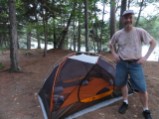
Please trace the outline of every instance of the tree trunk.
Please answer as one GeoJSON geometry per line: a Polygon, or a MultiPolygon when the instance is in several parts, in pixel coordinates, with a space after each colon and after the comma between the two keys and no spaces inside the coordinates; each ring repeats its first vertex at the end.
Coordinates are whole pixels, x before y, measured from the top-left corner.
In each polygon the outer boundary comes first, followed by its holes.
{"type": "Polygon", "coordinates": [[[38,29],[39,28],[36,28],[36,32],[37,44],[37,48],[40,49],[41,49],[41,44],[40,46],[41,43],[40,38],[39,34],[40,36],[38,29]]]}
{"type": "Polygon", "coordinates": [[[4,42],[4,36],[1,32],[0,34],[0,47],[3,48],[4,42]]]}
{"type": "Polygon", "coordinates": [[[100,41],[100,51],[97,52],[100,52],[102,48],[102,43],[103,35],[104,23],[105,9],[106,0],[103,1],[103,5],[102,18],[102,22],[101,26],[100,39],[99,37],[100,41]]]}
{"type": "Polygon", "coordinates": [[[58,46],[57,45],[56,32],[55,21],[55,17],[53,20],[53,43],[55,50],[58,46]]]}
{"type": "Polygon", "coordinates": [[[78,25],[78,33],[77,46],[77,51],[80,52],[81,50],[81,27],[80,20],[79,18],[78,25]]]}
{"type": "Polygon", "coordinates": [[[75,27],[76,29],[75,22],[76,21],[73,21],[73,51],[76,51],[76,30],[75,27]]]}
{"type": "Polygon", "coordinates": [[[85,10],[85,44],[86,52],[88,52],[89,51],[88,42],[89,35],[88,32],[89,34],[88,29],[88,0],[84,0],[85,10]]]}
{"type": "Polygon", "coordinates": [[[77,45],[77,51],[80,52],[81,50],[81,13],[82,9],[81,11],[82,8],[80,3],[79,3],[78,16],[78,32],[77,45]]]}
{"type": "Polygon", "coordinates": [[[47,37],[48,39],[47,32],[47,23],[46,16],[47,15],[43,14],[44,16],[43,17],[43,21],[44,35],[44,52],[43,56],[45,57],[47,53],[47,44],[48,42],[47,37]]]}
{"type": "Polygon", "coordinates": [[[36,34],[37,44],[37,48],[40,49],[41,49],[41,46],[40,43],[41,45],[40,38],[39,34],[40,35],[39,33],[38,26],[39,26],[38,21],[37,12],[35,12],[36,25],[37,26],[36,29],[36,34]]]}
{"type": "MultiPolygon", "coordinates": [[[[56,33],[56,25],[55,20],[56,22],[55,18],[56,20],[56,16],[53,16],[53,47],[54,49],[58,48],[57,40],[56,33]]],[[[52,6],[55,7],[55,0],[52,0],[52,6]]]]}
{"type": "Polygon", "coordinates": [[[126,10],[127,2],[127,0],[122,0],[121,3],[121,7],[120,16],[119,25],[119,29],[122,29],[123,28],[122,19],[121,20],[123,12],[126,10]]]}
{"type": "Polygon", "coordinates": [[[30,50],[31,48],[31,31],[28,31],[27,36],[27,49],[30,50]]]}
{"type": "Polygon", "coordinates": [[[128,0],[128,8],[129,10],[130,6],[132,0],[128,0]]]}
{"type": "Polygon", "coordinates": [[[64,45],[64,41],[66,36],[68,32],[68,29],[70,25],[72,18],[73,18],[76,6],[76,2],[75,0],[72,11],[69,18],[67,22],[67,25],[63,30],[59,39],[60,42],[59,43],[58,47],[59,49],[63,49],[64,45]]]}
{"type": "MultiPolygon", "coordinates": [[[[93,26],[93,32],[92,32],[92,36],[94,36],[92,38],[94,42],[93,41],[94,51],[97,51],[99,53],[101,51],[101,40],[100,37],[98,36],[98,29],[99,29],[99,25],[98,24],[99,23],[97,19],[97,14],[96,11],[94,11],[96,13],[94,14],[95,16],[94,17],[95,17],[95,22],[93,26]],[[96,42],[96,43],[95,43],[96,42]]],[[[94,2],[94,9],[96,7],[96,2],[94,2]]],[[[103,10],[105,6],[103,6],[103,10]]],[[[101,27],[104,27],[101,25],[101,27]]],[[[105,19],[103,18],[103,19],[105,19]]],[[[102,16],[103,17],[103,16],[102,16]]]]}
{"type": "Polygon", "coordinates": [[[110,11],[110,37],[112,37],[115,32],[115,22],[116,24],[115,20],[116,22],[115,17],[115,4],[116,4],[115,0],[113,0],[109,3],[111,4],[110,11]]]}
{"type": "Polygon", "coordinates": [[[138,25],[140,17],[141,14],[144,1],[145,0],[142,0],[140,4],[140,8],[137,19],[135,25],[136,27],[138,25]]]}
{"type": "Polygon", "coordinates": [[[15,0],[10,0],[8,1],[9,9],[9,13],[10,29],[10,53],[11,65],[10,67],[11,71],[16,72],[20,71],[20,68],[18,62],[18,39],[17,30],[16,17],[15,2],[15,0]]]}

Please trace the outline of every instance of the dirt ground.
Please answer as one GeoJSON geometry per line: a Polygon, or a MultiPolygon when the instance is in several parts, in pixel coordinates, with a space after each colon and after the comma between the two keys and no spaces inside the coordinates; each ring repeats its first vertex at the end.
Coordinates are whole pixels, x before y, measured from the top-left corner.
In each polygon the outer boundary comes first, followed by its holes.
{"type": "MultiPolygon", "coordinates": [[[[40,50],[35,50],[25,51],[21,50],[19,53],[19,64],[22,70],[22,73],[11,73],[7,71],[10,65],[9,51],[4,51],[0,53],[0,62],[4,64],[4,68],[0,70],[0,119],[43,119],[43,115],[37,98],[37,95],[45,80],[51,71],[55,63],[56,63],[63,57],[72,52],[71,51],[61,50],[53,50],[49,51],[46,57],[43,57],[43,52],[40,50]]],[[[133,95],[129,97],[129,110],[124,115],[118,114],[117,110],[121,102],[120,101],[108,106],[86,114],[79,117],[76,119],[143,119],[141,114],[142,108],[137,94],[133,94],[133,95]]],[[[149,106],[152,112],[153,119],[159,119],[159,82],[159,63],[155,62],[146,62],[144,65],[146,79],[148,85],[149,99],[149,106]]],[[[106,58],[110,60],[111,56],[103,52],[103,54],[106,58]]]]}

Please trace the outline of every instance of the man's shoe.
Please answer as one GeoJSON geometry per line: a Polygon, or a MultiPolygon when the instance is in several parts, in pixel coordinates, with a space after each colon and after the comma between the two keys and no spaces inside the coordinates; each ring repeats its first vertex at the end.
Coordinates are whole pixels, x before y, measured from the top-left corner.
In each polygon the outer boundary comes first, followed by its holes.
{"type": "Polygon", "coordinates": [[[128,108],[128,104],[127,104],[124,102],[123,102],[118,111],[119,113],[124,114],[128,108]]]}
{"type": "Polygon", "coordinates": [[[144,110],[146,111],[142,111],[144,112],[142,113],[145,119],[152,119],[151,114],[149,110],[144,110]]]}

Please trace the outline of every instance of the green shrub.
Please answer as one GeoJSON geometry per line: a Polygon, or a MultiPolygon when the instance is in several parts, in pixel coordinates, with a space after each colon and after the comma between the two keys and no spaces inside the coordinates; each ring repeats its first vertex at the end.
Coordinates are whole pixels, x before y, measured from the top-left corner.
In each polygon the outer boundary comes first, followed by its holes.
{"type": "Polygon", "coordinates": [[[4,66],[1,62],[0,65],[0,70],[4,68],[4,66]]]}

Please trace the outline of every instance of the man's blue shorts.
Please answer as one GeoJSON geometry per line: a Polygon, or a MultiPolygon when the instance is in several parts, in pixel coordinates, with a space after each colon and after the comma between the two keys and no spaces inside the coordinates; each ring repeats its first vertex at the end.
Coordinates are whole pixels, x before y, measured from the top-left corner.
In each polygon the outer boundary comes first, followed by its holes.
{"type": "Polygon", "coordinates": [[[121,87],[127,84],[128,80],[128,76],[130,76],[130,80],[132,87],[140,92],[145,92],[147,89],[146,83],[143,70],[142,65],[137,63],[137,61],[127,61],[121,60],[117,63],[116,68],[116,74],[115,85],[121,87]]]}

